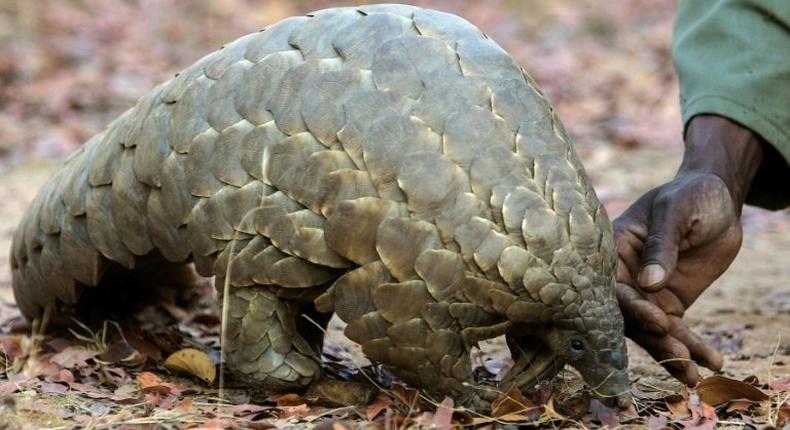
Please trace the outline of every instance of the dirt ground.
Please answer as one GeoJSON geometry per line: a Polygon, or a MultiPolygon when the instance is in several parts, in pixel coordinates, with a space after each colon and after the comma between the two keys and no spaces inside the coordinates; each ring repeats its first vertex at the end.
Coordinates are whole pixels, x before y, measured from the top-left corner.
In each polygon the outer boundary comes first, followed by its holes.
{"type": "MultiPolygon", "coordinates": [[[[227,0],[214,9],[192,11],[193,25],[212,30],[193,41],[189,37],[190,25],[174,24],[190,7],[179,1],[153,2],[167,12],[157,19],[141,5],[119,11],[90,0],[87,4],[99,10],[88,13],[79,2],[45,2],[55,11],[30,10],[21,2],[0,8],[0,28],[17,29],[0,31],[0,42],[7,42],[0,53],[0,219],[0,335],[8,336],[16,323],[7,252],[16,223],[42,183],[61,159],[154,84],[197,58],[204,50],[286,15],[331,5],[328,1],[255,4],[227,0]],[[149,24],[108,37],[122,26],[124,12],[149,24]],[[50,14],[63,13],[77,24],[74,29],[50,14]],[[165,46],[150,40],[159,37],[173,41],[165,46]],[[257,10],[253,15],[238,12],[245,7],[257,10]],[[27,51],[31,58],[19,59],[27,51]],[[62,37],[58,45],[51,38],[62,37]]],[[[600,11],[594,2],[521,2],[425,1],[419,3],[465,15],[503,45],[537,78],[571,133],[587,170],[612,219],[643,192],[671,178],[680,160],[681,148],[676,79],[672,73],[668,47],[675,4],[671,1],[613,2],[610,10],[600,11]]],[[[748,206],[743,214],[744,245],[729,271],[698,300],[686,316],[691,326],[725,355],[724,375],[740,380],[754,375],[765,390],[769,381],[789,381],[790,375],[790,211],[771,212],[748,206]]],[[[146,389],[145,406],[119,422],[100,418],[122,412],[126,403],[106,397],[86,395],[78,385],[68,384],[68,392],[47,384],[64,385],[63,380],[41,377],[44,385],[8,389],[16,374],[9,368],[0,374],[0,428],[114,428],[123,423],[141,428],[169,428],[199,426],[222,429],[222,414],[195,415],[193,422],[173,414],[177,407],[163,407],[173,390],[154,402],[146,389]],[[16,418],[4,421],[1,414],[13,412],[16,418]]],[[[683,393],[681,387],[635,345],[629,344],[630,373],[636,387],[649,394],[643,400],[646,405],[656,396],[683,393]]],[[[720,427],[766,427],[773,422],[765,404],[742,406],[750,411],[718,419],[720,427]]],[[[285,401],[271,425],[305,427],[320,425],[319,412],[292,411],[285,401]]],[[[333,325],[328,352],[355,351],[333,325]]],[[[206,412],[199,402],[208,402],[216,392],[200,391],[190,407],[206,412]]],[[[670,422],[652,427],[693,428],[685,421],[670,422]]],[[[263,413],[251,406],[232,415],[263,413]]],[[[584,423],[587,427],[605,422],[599,414],[598,420],[584,423]]],[[[174,399],[182,406],[189,397],[176,395],[174,399]]],[[[438,421],[439,411],[427,417],[438,421]]],[[[666,405],[677,402],[660,397],[666,405]]]]}

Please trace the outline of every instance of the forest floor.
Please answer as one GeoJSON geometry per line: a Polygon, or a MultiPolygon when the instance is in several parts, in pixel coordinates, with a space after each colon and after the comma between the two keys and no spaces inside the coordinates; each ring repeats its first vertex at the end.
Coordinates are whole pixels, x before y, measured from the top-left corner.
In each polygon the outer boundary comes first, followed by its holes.
{"type": "MultiPolygon", "coordinates": [[[[173,374],[163,366],[166,355],[185,347],[203,349],[217,362],[218,317],[209,292],[201,298],[172,298],[141,310],[134,325],[123,325],[123,334],[112,325],[80,329],[74,334],[39,335],[21,319],[14,304],[7,251],[16,225],[27,205],[60,160],[152,86],[220,44],[282,17],[332,5],[329,1],[247,3],[241,0],[224,0],[196,7],[177,0],[162,0],[160,14],[133,2],[117,0],[43,1],[33,10],[23,0],[0,8],[0,430],[20,428],[245,428],[296,427],[340,429],[366,425],[383,428],[511,425],[529,420],[539,426],[662,428],[781,428],[790,422],[790,211],[771,212],[749,207],[743,212],[744,244],[730,270],[702,295],[687,314],[686,321],[725,356],[724,379],[708,379],[708,389],[684,389],[638,347],[629,343],[630,369],[636,409],[619,415],[584,396],[568,396],[577,383],[570,374],[553,392],[548,386],[534,398],[500,402],[496,420],[453,409],[450,402],[421,400],[413,391],[397,386],[383,390],[372,404],[357,408],[329,408],[292,393],[260,399],[240,388],[227,388],[220,404],[217,385],[173,374]],[[727,400],[711,406],[712,394],[768,400],[727,400]],[[209,29],[196,36],[191,27],[209,29]]],[[[539,82],[573,136],[580,155],[598,193],[613,219],[643,192],[671,178],[679,163],[682,147],[676,83],[668,52],[675,1],[617,1],[604,11],[593,1],[519,2],[423,1],[419,4],[458,13],[478,25],[504,46],[539,82]]],[[[363,365],[357,348],[342,337],[340,325],[333,323],[325,347],[330,373],[347,376],[363,365]]],[[[508,363],[502,348],[494,344],[488,356],[479,360],[482,367],[495,373],[508,363]]]]}

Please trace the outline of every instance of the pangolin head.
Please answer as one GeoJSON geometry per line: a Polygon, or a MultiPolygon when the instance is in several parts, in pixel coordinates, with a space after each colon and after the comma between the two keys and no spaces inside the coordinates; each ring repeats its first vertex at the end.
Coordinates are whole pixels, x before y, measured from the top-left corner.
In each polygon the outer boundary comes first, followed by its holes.
{"type": "Polygon", "coordinates": [[[628,360],[624,335],[623,319],[615,298],[603,293],[611,287],[600,288],[600,293],[594,288],[595,299],[580,304],[578,311],[570,315],[563,313],[555,323],[546,326],[540,336],[560,361],[570,364],[580,373],[594,395],[607,405],[627,408],[631,403],[631,399],[627,368],[628,360]]]}
{"type": "MultiPolygon", "coordinates": [[[[533,258],[534,253],[528,250],[515,255],[527,255],[526,270],[522,279],[524,289],[522,297],[507,308],[507,316],[511,321],[528,323],[520,333],[540,338],[548,348],[558,364],[567,363],[577,369],[595,396],[608,405],[626,408],[631,404],[630,387],[628,382],[627,359],[623,319],[615,294],[616,257],[610,223],[601,206],[595,211],[571,210],[568,217],[569,231],[561,228],[562,236],[554,242],[561,244],[549,255],[533,258]]],[[[535,215],[527,213],[525,219],[535,215]]]]}

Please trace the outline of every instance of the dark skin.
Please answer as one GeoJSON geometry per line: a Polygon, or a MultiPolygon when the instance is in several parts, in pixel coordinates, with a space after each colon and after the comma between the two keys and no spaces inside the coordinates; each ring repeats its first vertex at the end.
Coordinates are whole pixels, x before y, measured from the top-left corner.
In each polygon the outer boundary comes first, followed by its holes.
{"type": "Polygon", "coordinates": [[[617,296],[626,321],[626,334],[647,351],[680,381],[692,386],[699,381],[697,364],[716,371],[722,367],[722,356],[685,325],[681,317],[691,305],[730,265],[740,249],[742,238],[740,214],[751,183],[762,162],[765,149],[759,136],[748,129],[726,118],[710,115],[701,115],[693,118],[688,127],[683,161],[674,179],[647,192],[614,221],[614,233],[619,258],[617,296]]]}

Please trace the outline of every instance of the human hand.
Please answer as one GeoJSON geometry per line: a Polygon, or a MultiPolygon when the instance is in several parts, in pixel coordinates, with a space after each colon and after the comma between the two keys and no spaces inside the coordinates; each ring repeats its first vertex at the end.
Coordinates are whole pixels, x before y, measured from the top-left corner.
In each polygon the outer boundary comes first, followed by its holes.
{"type": "Polygon", "coordinates": [[[722,365],[721,356],[707,345],[680,320],[685,312],[701,293],[730,266],[741,245],[741,226],[727,188],[718,176],[707,174],[682,175],[644,195],[613,223],[619,259],[617,295],[626,320],[627,335],[643,347],[676,378],[690,385],[697,383],[698,370],[690,360],[717,371],[722,365]]]}
{"type": "Polygon", "coordinates": [[[762,147],[758,137],[739,125],[720,117],[702,116],[694,118],[690,124],[683,164],[673,180],[646,193],[614,221],[614,233],[619,258],[617,296],[626,321],[626,334],[644,348],[674,376],[689,385],[695,385],[699,373],[694,362],[714,370],[721,369],[722,357],[685,325],[681,319],[685,312],[703,291],[728,268],[740,248],[742,236],[739,216],[750,183],[762,159],[762,147]]]}

